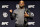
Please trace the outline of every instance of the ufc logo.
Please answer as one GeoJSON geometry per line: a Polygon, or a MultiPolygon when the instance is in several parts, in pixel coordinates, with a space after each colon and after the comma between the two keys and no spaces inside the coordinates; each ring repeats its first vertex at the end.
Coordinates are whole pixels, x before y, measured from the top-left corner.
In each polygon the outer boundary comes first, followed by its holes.
{"type": "Polygon", "coordinates": [[[2,22],[1,25],[8,25],[9,22],[2,22]]]}
{"type": "Polygon", "coordinates": [[[35,8],[35,5],[28,5],[28,8],[35,8]]]}
{"type": "Polygon", "coordinates": [[[8,8],[9,5],[2,5],[2,8],[8,8]]]}

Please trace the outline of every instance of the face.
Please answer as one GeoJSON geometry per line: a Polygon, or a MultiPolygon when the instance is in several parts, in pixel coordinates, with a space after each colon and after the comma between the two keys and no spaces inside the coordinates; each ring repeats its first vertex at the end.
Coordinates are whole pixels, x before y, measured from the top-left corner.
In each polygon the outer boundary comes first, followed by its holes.
{"type": "Polygon", "coordinates": [[[23,7],[24,5],[24,1],[20,1],[19,4],[20,7],[23,7]]]}

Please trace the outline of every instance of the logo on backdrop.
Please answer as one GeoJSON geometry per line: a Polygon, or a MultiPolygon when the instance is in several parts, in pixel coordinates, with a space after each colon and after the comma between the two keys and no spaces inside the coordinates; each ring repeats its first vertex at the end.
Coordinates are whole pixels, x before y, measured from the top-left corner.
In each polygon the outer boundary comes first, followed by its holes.
{"type": "Polygon", "coordinates": [[[3,17],[7,17],[8,16],[7,12],[3,12],[3,17]]]}

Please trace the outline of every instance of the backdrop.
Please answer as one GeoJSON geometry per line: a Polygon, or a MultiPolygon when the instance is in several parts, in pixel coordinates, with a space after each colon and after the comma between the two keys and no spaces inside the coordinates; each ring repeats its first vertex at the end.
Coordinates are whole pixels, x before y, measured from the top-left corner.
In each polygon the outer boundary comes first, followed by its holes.
{"type": "MultiPolygon", "coordinates": [[[[0,1],[0,27],[15,27],[15,20],[12,20],[10,19],[10,12],[9,11],[11,9],[13,10],[16,9],[16,4],[18,4],[19,3],[19,1],[0,1]],[[7,25],[3,25],[4,23],[1,22],[8,22],[8,24],[7,25]],[[2,7],[3,5],[9,5],[7,8],[3,8],[7,6],[2,7]],[[7,14],[7,17],[3,13],[6,13],[7,14]],[[4,16],[3,15],[4,15],[4,16]],[[5,17],[4,16],[5,16],[5,17]],[[5,18],[6,17],[6,18],[5,18]]],[[[40,27],[40,1],[25,1],[25,8],[28,8],[29,10],[34,13],[34,17],[33,17],[33,20],[30,19],[28,19],[28,22],[35,22],[35,25],[29,25],[28,27],[40,27]],[[33,8],[30,8],[30,6],[29,5],[32,5],[32,6],[35,5],[33,8]],[[29,6],[29,7],[28,6],[29,6]]]]}

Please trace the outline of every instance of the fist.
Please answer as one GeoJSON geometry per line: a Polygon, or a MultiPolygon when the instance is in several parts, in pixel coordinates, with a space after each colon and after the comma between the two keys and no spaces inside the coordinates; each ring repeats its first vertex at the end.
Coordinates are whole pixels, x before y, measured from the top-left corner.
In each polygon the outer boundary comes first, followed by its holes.
{"type": "Polygon", "coordinates": [[[25,17],[29,17],[29,16],[25,10],[24,18],[25,17]]]}
{"type": "Polygon", "coordinates": [[[11,10],[8,11],[12,13],[12,8],[11,10]]]}

